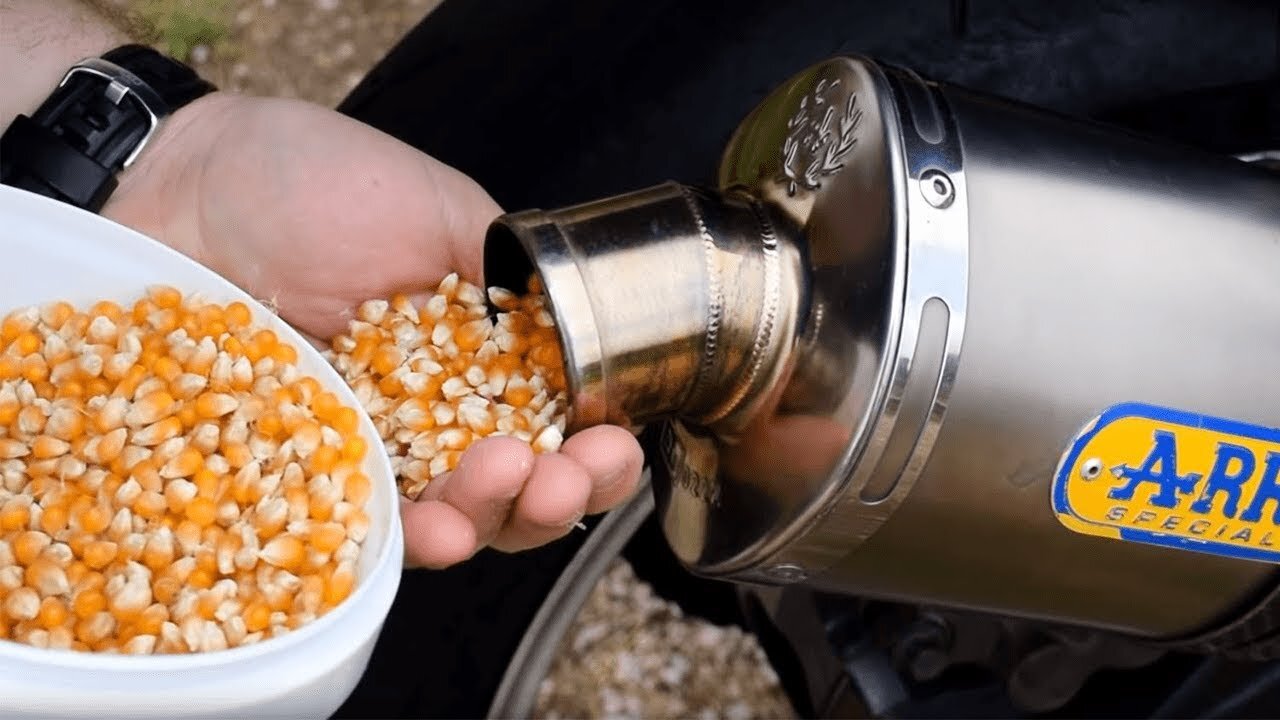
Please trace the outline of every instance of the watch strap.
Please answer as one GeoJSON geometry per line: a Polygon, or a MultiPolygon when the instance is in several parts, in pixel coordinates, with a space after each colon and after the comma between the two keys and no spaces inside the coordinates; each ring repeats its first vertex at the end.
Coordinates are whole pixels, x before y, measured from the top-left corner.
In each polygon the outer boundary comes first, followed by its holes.
{"type": "Polygon", "coordinates": [[[188,66],[159,53],[150,47],[138,44],[120,46],[104,54],[102,59],[127,69],[152,88],[166,105],[166,115],[216,89],[214,85],[202,78],[188,66]]]}
{"type": "Polygon", "coordinates": [[[106,200],[119,184],[115,174],[109,167],[96,161],[89,155],[69,147],[65,138],[28,117],[19,114],[0,141],[0,182],[96,212],[104,205],[106,200]]]}
{"type": "Polygon", "coordinates": [[[44,103],[29,118],[19,114],[0,139],[0,182],[98,212],[118,185],[117,174],[131,164],[155,132],[160,122],[175,110],[216,89],[188,67],[143,45],[128,45],[74,65],[44,103]]]}

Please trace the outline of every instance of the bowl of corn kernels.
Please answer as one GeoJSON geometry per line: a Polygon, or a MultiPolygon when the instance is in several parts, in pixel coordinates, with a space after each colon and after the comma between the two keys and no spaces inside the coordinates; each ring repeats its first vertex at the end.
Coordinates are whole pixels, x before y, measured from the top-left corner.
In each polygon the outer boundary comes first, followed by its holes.
{"type": "Polygon", "coordinates": [[[333,362],[262,304],[212,272],[161,244],[105,219],[23,191],[0,186],[0,248],[6,257],[0,289],[0,717],[321,717],[339,708],[363,673],[400,581],[403,552],[396,478],[379,430],[333,362]]]}

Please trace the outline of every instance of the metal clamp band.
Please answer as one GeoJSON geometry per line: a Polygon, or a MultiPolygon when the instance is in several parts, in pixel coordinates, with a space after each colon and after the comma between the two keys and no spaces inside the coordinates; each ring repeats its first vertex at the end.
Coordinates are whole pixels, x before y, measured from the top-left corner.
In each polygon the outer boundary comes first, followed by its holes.
{"type": "Polygon", "coordinates": [[[909,71],[886,69],[899,110],[908,182],[908,235],[906,284],[901,329],[888,393],[870,445],[856,466],[853,487],[866,505],[884,506],[868,517],[867,535],[881,524],[909,492],[925,466],[942,422],[958,367],[966,317],[968,293],[968,208],[962,154],[956,127],[942,94],[909,71]]]}
{"type": "Polygon", "coordinates": [[[809,532],[775,554],[754,577],[765,582],[799,582],[824,571],[881,527],[911,491],[927,464],[945,417],[948,401],[958,370],[967,313],[969,276],[968,199],[958,127],[941,92],[911,72],[882,66],[898,120],[906,187],[906,242],[903,252],[906,269],[900,305],[892,310],[892,326],[897,328],[878,411],[867,428],[862,450],[852,453],[838,473],[850,478],[823,512],[808,519],[809,532]]]}

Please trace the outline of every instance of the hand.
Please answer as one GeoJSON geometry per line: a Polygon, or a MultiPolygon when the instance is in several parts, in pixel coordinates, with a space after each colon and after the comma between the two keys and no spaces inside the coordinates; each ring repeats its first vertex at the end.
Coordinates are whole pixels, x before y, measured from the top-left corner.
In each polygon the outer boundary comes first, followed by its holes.
{"type": "MultiPolygon", "coordinates": [[[[102,214],[172,246],[276,307],[284,319],[313,337],[328,338],[345,330],[353,309],[363,300],[422,291],[453,271],[480,281],[484,229],[502,210],[478,185],[461,173],[380,132],[330,110],[302,102],[214,93],[178,111],[127,172],[102,214]]],[[[526,549],[562,537],[585,514],[599,513],[621,503],[635,491],[643,456],[634,435],[619,427],[599,426],[568,437],[559,453],[535,456],[526,444],[510,438],[487,438],[472,445],[453,473],[437,479],[417,502],[402,501],[408,566],[444,567],[465,560],[486,545],[505,551],[526,549]]]]}

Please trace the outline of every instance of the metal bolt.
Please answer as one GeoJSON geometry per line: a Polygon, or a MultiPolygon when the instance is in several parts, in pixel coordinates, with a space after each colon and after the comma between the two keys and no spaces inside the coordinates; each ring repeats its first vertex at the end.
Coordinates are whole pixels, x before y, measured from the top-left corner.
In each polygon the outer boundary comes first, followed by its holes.
{"type": "Polygon", "coordinates": [[[1087,460],[1082,464],[1080,472],[1081,477],[1086,480],[1093,480],[1100,476],[1103,470],[1103,464],[1100,458],[1092,458],[1087,460]]]}
{"type": "Polygon", "coordinates": [[[779,581],[789,583],[800,582],[806,578],[807,574],[803,568],[797,565],[791,564],[781,564],[770,567],[766,571],[767,575],[771,578],[779,581]]]}
{"type": "Polygon", "coordinates": [[[923,173],[919,181],[920,190],[925,200],[932,206],[939,209],[945,209],[954,201],[955,193],[954,185],[948,175],[938,170],[928,170],[923,173]]]}

